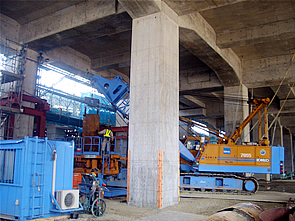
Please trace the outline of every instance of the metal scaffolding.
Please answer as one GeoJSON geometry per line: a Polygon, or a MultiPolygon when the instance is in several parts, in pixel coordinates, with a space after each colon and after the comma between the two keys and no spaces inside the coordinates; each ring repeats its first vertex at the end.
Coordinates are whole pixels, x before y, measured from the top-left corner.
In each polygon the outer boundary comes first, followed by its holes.
{"type": "Polygon", "coordinates": [[[5,44],[0,46],[0,52],[3,56],[0,69],[0,103],[1,101],[0,110],[0,140],[7,139],[13,139],[15,114],[19,113],[21,108],[22,96],[22,88],[24,76],[25,67],[27,51],[27,45],[23,44],[19,44],[6,38],[5,44]],[[12,108],[12,105],[17,105],[20,107],[19,110],[12,108]]]}

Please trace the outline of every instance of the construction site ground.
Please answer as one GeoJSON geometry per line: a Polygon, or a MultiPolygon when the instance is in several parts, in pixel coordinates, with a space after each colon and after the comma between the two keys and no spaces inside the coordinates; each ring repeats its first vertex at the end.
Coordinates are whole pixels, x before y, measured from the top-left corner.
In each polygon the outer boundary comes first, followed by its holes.
{"type": "Polygon", "coordinates": [[[278,181],[273,181],[269,184],[263,181],[260,181],[260,190],[255,194],[248,195],[226,194],[221,193],[215,194],[208,192],[203,193],[199,192],[194,193],[192,192],[181,192],[180,202],[176,205],[161,209],[141,208],[130,206],[127,205],[125,197],[120,197],[108,199],[105,199],[107,207],[103,217],[95,218],[90,214],[79,214],[79,220],[93,220],[116,221],[127,220],[125,221],[134,220],[148,221],[152,220],[154,221],[161,220],[184,220],[188,221],[193,220],[201,220],[215,213],[224,208],[240,203],[250,202],[259,206],[264,210],[285,206],[290,198],[294,199],[295,195],[293,189],[295,186],[295,180],[276,180],[278,181]]]}

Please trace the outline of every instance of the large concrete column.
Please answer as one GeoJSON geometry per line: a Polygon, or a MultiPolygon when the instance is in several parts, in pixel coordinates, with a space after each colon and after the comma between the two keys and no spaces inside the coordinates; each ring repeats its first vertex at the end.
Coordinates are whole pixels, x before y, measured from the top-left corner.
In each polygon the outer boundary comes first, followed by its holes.
{"type": "Polygon", "coordinates": [[[153,14],[133,20],[131,64],[130,105],[129,137],[130,163],[129,195],[128,200],[130,205],[141,207],[161,208],[179,203],[178,202],[178,192],[179,154],[178,149],[179,123],[179,31],[178,24],[163,12],[153,14]]]}
{"type": "MultiPolygon", "coordinates": [[[[230,136],[234,131],[245,119],[249,114],[249,105],[247,104],[248,98],[248,88],[244,85],[239,85],[241,86],[225,87],[224,88],[224,109],[225,129],[226,135],[230,136]]],[[[249,128],[250,128],[249,124],[248,124],[243,131],[241,136],[237,144],[239,144],[242,142],[249,142],[250,140],[249,128]]]]}
{"type": "MultiPolygon", "coordinates": [[[[15,119],[14,132],[14,139],[22,139],[25,137],[23,136],[28,136],[32,137],[33,135],[34,123],[34,117],[32,116],[21,114],[17,114],[15,119]]],[[[36,80],[37,62],[30,59],[27,59],[26,61],[24,74],[25,76],[22,87],[23,93],[29,95],[34,96],[36,84],[36,80]]],[[[29,50],[28,51],[27,57],[33,58],[33,57],[37,58],[37,53],[36,53],[29,50]]],[[[26,102],[22,102],[22,105],[28,107],[35,108],[34,104],[26,102]]]]}

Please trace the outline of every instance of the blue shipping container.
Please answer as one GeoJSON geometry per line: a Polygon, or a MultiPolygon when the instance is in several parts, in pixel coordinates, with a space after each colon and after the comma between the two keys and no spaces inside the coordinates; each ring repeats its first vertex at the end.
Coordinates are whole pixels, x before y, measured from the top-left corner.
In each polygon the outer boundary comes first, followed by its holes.
{"type": "Polygon", "coordinates": [[[24,137],[26,138],[19,140],[10,140],[0,141],[0,218],[26,220],[71,214],[66,210],[62,212],[52,212],[57,208],[53,204],[50,195],[52,191],[53,167],[53,152],[55,149],[57,154],[56,163],[56,172],[55,191],[60,190],[72,190],[73,175],[74,143],[72,142],[55,141],[44,139],[24,137]]]}

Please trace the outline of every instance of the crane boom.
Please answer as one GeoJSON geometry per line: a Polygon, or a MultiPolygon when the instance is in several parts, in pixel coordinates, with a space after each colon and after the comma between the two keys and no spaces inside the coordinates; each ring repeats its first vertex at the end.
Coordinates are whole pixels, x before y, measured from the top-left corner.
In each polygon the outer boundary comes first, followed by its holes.
{"type": "MultiPolygon", "coordinates": [[[[247,125],[253,118],[256,114],[260,112],[263,107],[265,107],[265,114],[266,116],[267,106],[266,106],[270,101],[269,97],[264,99],[258,99],[248,102],[249,104],[254,105],[256,104],[256,106],[253,110],[248,116],[241,124],[233,133],[228,139],[227,143],[236,144],[240,137],[243,130],[247,125]]],[[[259,114],[259,121],[261,121],[261,114],[259,114]]],[[[267,140],[267,129],[265,134],[266,138],[267,140]]],[[[265,121],[265,124],[267,124],[267,121],[265,121]]],[[[265,128],[267,128],[267,125],[265,125],[265,128]]],[[[261,130],[261,128],[258,129],[261,130]]],[[[267,142],[266,139],[265,142],[267,142]]],[[[266,144],[267,145],[270,143],[266,144]]]]}

